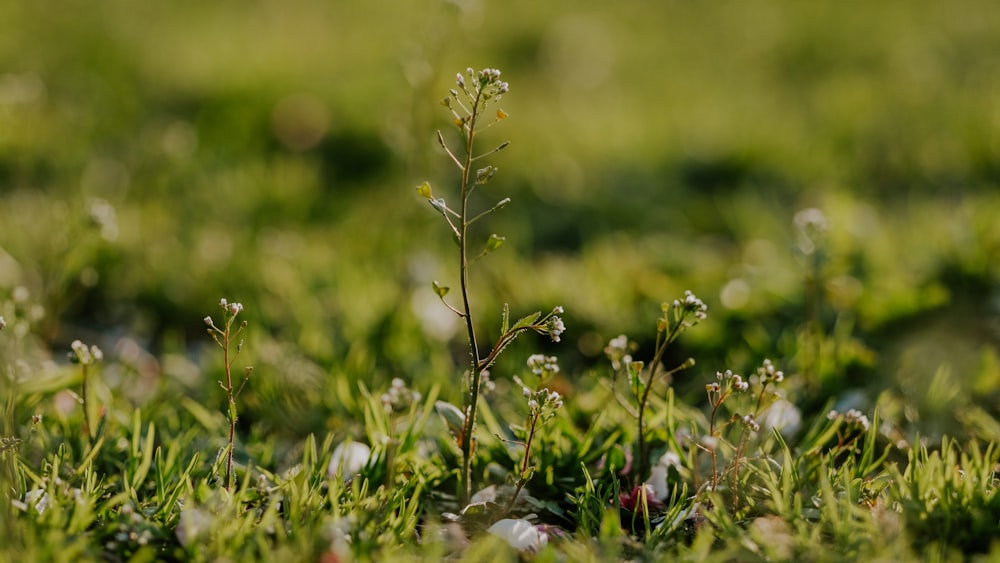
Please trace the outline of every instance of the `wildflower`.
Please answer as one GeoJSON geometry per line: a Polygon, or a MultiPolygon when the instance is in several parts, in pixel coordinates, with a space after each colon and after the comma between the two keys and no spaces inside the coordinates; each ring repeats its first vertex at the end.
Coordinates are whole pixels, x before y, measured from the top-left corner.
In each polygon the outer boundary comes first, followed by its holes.
{"type": "Polygon", "coordinates": [[[760,431],[760,425],[755,419],[754,415],[751,413],[742,417],[742,423],[744,427],[754,432],[760,431]]]}
{"type": "Polygon", "coordinates": [[[744,381],[740,375],[734,374],[732,377],[733,387],[739,392],[747,391],[749,387],[748,382],[744,381]]]}
{"type": "Polygon", "coordinates": [[[707,316],[707,305],[700,299],[693,294],[690,290],[686,290],[684,296],[684,301],[681,303],[675,300],[675,306],[681,306],[684,312],[692,312],[697,320],[704,320],[707,316]]]}
{"type": "Polygon", "coordinates": [[[557,316],[552,316],[548,322],[547,330],[553,342],[559,342],[561,335],[565,330],[565,326],[563,320],[557,316]]]}
{"type": "Polygon", "coordinates": [[[760,379],[760,383],[765,383],[770,380],[779,383],[783,380],[784,375],[782,371],[777,370],[769,359],[765,359],[762,363],[762,367],[758,368],[757,372],[760,379]]]}
{"type": "Polygon", "coordinates": [[[214,327],[214,323],[212,318],[210,317],[212,316],[207,316],[203,319],[205,323],[205,324],[210,327],[214,327]]]}
{"type": "Polygon", "coordinates": [[[560,369],[555,356],[547,356],[540,354],[534,354],[528,358],[527,363],[528,368],[537,376],[549,375],[558,373],[560,369]]]}
{"type": "Polygon", "coordinates": [[[0,330],[3,330],[5,327],[6,329],[6,322],[3,316],[0,316],[0,330]]]}
{"type": "Polygon", "coordinates": [[[103,359],[103,353],[100,348],[95,345],[89,347],[79,340],[74,340],[71,344],[71,351],[69,355],[70,362],[85,365],[90,365],[103,359]]]}
{"type": "Polygon", "coordinates": [[[622,361],[626,356],[628,344],[628,338],[623,334],[610,340],[608,344],[603,350],[605,354],[611,362],[613,368],[616,372],[622,368],[622,361]]]}
{"type": "Polygon", "coordinates": [[[850,409],[845,415],[845,420],[847,423],[856,425],[867,431],[870,425],[870,422],[866,415],[855,409],[850,409]]]}

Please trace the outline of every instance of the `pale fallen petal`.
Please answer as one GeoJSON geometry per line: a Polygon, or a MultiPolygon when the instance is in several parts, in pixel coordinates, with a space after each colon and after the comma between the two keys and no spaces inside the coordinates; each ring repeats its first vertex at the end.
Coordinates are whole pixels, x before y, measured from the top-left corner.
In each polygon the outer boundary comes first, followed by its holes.
{"type": "Polygon", "coordinates": [[[514,548],[520,551],[537,551],[546,545],[548,541],[548,535],[526,519],[503,519],[490,526],[488,532],[503,539],[514,548]]]}
{"type": "Polygon", "coordinates": [[[346,481],[352,478],[368,465],[371,455],[371,450],[369,446],[355,442],[345,442],[337,446],[333,452],[328,466],[327,475],[332,478],[339,474],[346,481]]]}

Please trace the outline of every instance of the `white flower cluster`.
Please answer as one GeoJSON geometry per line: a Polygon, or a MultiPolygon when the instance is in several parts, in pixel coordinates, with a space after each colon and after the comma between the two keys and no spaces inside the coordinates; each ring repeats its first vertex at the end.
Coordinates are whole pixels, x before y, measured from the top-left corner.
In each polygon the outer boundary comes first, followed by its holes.
{"type": "Polygon", "coordinates": [[[559,373],[560,369],[555,356],[546,356],[542,354],[533,354],[527,360],[527,367],[537,376],[543,377],[559,373]]]}
{"type": "Polygon", "coordinates": [[[403,410],[412,404],[421,400],[421,393],[408,389],[404,381],[399,378],[394,378],[389,389],[381,395],[380,399],[386,413],[403,410]]]}
{"type": "Polygon", "coordinates": [[[90,365],[103,360],[103,352],[95,345],[89,347],[79,340],[74,340],[71,344],[71,351],[69,355],[70,362],[86,365],[90,365]]]}
{"type": "Polygon", "coordinates": [[[744,427],[754,432],[760,431],[760,424],[756,420],[754,414],[750,413],[743,416],[741,420],[744,427]]]}
{"type": "Polygon", "coordinates": [[[547,388],[543,388],[535,391],[530,388],[518,377],[514,375],[513,380],[521,389],[523,396],[528,400],[529,418],[533,419],[537,416],[540,416],[544,422],[553,416],[556,410],[563,406],[563,402],[561,394],[555,391],[551,391],[547,388]]]}
{"type": "Polygon", "coordinates": [[[776,370],[770,359],[765,359],[762,364],[762,366],[756,370],[759,377],[759,382],[763,384],[769,381],[774,381],[775,383],[779,383],[783,381],[784,375],[782,371],[776,370]]]}
{"type": "Polygon", "coordinates": [[[686,290],[684,294],[683,300],[674,300],[673,304],[674,308],[682,310],[682,315],[688,313],[693,313],[696,319],[700,321],[707,318],[707,305],[700,299],[693,294],[690,290],[686,290]]]}
{"type": "Polygon", "coordinates": [[[628,369],[633,362],[633,357],[627,352],[634,344],[630,343],[626,335],[623,334],[610,340],[608,344],[603,351],[611,363],[613,369],[616,373],[624,368],[628,369]]]}
{"type": "Polygon", "coordinates": [[[550,315],[546,324],[546,331],[550,336],[553,342],[560,342],[561,335],[566,329],[564,322],[558,315],[563,313],[564,311],[562,306],[556,306],[550,315]]]}
{"type": "Polygon", "coordinates": [[[220,306],[227,312],[234,317],[240,313],[243,309],[243,304],[236,302],[229,303],[225,297],[220,300],[220,306]]]}
{"type": "MultiPolygon", "coordinates": [[[[471,78],[475,78],[475,83],[474,88],[477,93],[481,93],[488,99],[492,97],[500,98],[499,96],[509,91],[509,84],[500,80],[501,73],[498,69],[488,68],[484,68],[477,73],[472,67],[466,68],[466,74],[471,78]]],[[[462,73],[456,73],[456,83],[462,90],[466,91],[467,86],[465,78],[462,73]]]]}
{"type": "MultiPolygon", "coordinates": [[[[845,423],[849,425],[858,427],[864,431],[868,430],[870,426],[870,422],[867,416],[858,410],[856,409],[851,409],[844,413],[843,414],[845,423]]],[[[842,415],[836,410],[831,410],[826,417],[830,420],[835,420],[842,415]]]]}

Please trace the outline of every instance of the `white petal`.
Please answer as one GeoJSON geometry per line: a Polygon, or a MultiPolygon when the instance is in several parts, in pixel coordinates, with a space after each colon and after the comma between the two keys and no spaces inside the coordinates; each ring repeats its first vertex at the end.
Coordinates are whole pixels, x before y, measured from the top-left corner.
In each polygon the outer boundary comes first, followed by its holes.
{"type": "Polygon", "coordinates": [[[487,531],[505,540],[514,548],[520,551],[537,551],[546,545],[548,541],[548,536],[529,521],[524,519],[502,519],[491,526],[487,531]]]}
{"type": "Polygon", "coordinates": [[[345,442],[337,446],[333,452],[328,467],[327,473],[329,477],[336,477],[339,472],[345,481],[350,479],[366,467],[371,457],[371,450],[369,446],[355,442],[345,442]]]}
{"type": "Polygon", "coordinates": [[[660,501],[664,501],[670,494],[667,481],[667,474],[668,468],[664,465],[657,464],[651,468],[650,476],[647,482],[647,486],[651,486],[654,491],[654,497],[660,501]]]}

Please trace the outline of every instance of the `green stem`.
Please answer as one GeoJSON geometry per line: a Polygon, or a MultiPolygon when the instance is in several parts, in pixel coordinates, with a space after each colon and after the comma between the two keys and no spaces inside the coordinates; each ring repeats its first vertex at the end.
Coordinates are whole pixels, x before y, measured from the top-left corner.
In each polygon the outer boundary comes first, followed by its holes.
{"type": "Polygon", "coordinates": [[[84,418],[84,431],[87,437],[89,443],[92,443],[94,438],[94,430],[91,424],[91,420],[89,394],[90,394],[88,378],[88,366],[84,363],[81,368],[82,374],[82,381],[81,396],[84,418]]]}
{"type": "MultiPolygon", "coordinates": [[[[643,480],[650,470],[650,462],[648,455],[644,429],[644,412],[655,378],[663,359],[666,349],[679,333],[679,329],[683,318],[677,320],[664,340],[659,342],[649,369],[649,375],[638,405],[638,444],[639,466],[638,478],[643,480]]],[[[660,331],[657,335],[658,339],[664,333],[660,331]]]]}
{"type": "Polygon", "coordinates": [[[461,190],[460,235],[459,239],[460,253],[460,281],[464,312],[469,341],[470,351],[471,369],[462,442],[463,464],[463,500],[467,503],[472,494],[472,461],[474,440],[473,436],[482,374],[478,347],[470,305],[468,268],[469,262],[467,250],[468,216],[468,201],[470,190],[470,172],[472,164],[475,130],[480,101],[478,92],[472,104],[471,115],[467,125],[466,144],[466,153],[462,169],[461,190]]]}
{"type": "Polygon", "coordinates": [[[236,418],[236,406],[233,394],[233,388],[231,375],[230,346],[230,329],[232,321],[231,318],[227,323],[223,338],[224,359],[226,382],[226,389],[229,406],[228,412],[230,423],[226,459],[225,489],[230,492],[233,487],[232,465],[235,434],[236,418]]]}

